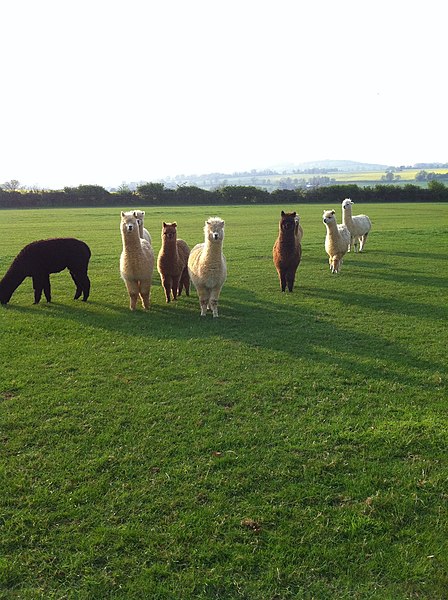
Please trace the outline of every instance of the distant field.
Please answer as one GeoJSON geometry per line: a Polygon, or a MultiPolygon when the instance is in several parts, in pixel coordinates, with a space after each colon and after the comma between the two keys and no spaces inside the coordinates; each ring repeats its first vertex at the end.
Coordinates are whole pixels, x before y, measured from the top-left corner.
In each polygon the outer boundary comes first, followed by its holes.
{"type": "MultiPolygon", "coordinates": [[[[372,600],[445,599],[448,582],[446,326],[447,316],[448,204],[362,204],[374,225],[363,254],[346,256],[340,275],[331,276],[324,248],[323,208],[334,208],[340,218],[341,206],[298,205],[304,230],[303,257],[293,294],[281,294],[271,256],[280,210],[294,206],[219,206],[218,213],[226,222],[225,252],[228,263],[228,279],[222,291],[219,319],[200,318],[196,293],[167,305],[155,272],[151,311],[130,313],[126,290],[117,270],[121,246],[118,209],[0,210],[0,278],[18,251],[31,240],[61,235],[82,237],[91,247],[91,299],[86,303],[72,301],[74,286],[67,272],[52,276],[53,303],[33,306],[30,279],[20,286],[6,307],[0,306],[0,597],[7,599],[121,599],[372,600]]],[[[192,246],[202,240],[204,220],[218,209],[203,207],[145,209],[157,254],[162,220],[178,222],[179,235],[192,246]]]]}
{"type": "MultiPolygon", "coordinates": [[[[212,188],[218,185],[253,185],[264,187],[270,191],[277,188],[280,182],[286,179],[297,180],[304,180],[309,181],[317,177],[327,177],[334,180],[337,183],[351,183],[363,186],[364,185],[374,186],[380,183],[384,183],[382,179],[385,175],[385,171],[334,171],[336,172],[323,173],[319,174],[286,172],[278,175],[263,175],[256,173],[250,175],[222,177],[215,178],[208,176],[193,178],[189,183],[199,187],[212,188]]],[[[396,171],[393,173],[401,178],[392,182],[395,185],[413,184],[423,188],[427,188],[427,181],[415,181],[416,174],[424,169],[408,169],[401,171],[396,171]]],[[[440,174],[448,172],[448,169],[435,168],[425,170],[440,174]]]]}

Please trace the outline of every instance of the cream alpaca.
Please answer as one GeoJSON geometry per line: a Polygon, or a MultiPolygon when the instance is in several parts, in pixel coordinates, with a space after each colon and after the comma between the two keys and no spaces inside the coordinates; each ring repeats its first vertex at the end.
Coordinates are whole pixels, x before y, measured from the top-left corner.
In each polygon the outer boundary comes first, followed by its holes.
{"type": "Polygon", "coordinates": [[[346,226],[337,224],[334,210],[333,210],[323,212],[323,221],[326,227],[327,231],[325,242],[325,250],[329,257],[330,268],[332,273],[338,273],[344,256],[348,250],[350,242],[350,233],[346,226]]]}
{"type": "Polygon", "coordinates": [[[138,297],[140,296],[143,306],[146,310],[150,308],[150,296],[154,263],[154,253],[151,245],[147,240],[140,238],[138,225],[136,217],[132,214],[121,212],[121,232],[123,247],[120,259],[120,274],[124,281],[130,297],[130,309],[135,310],[138,297]]]}
{"type": "Polygon", "coordinates": [[[368,235],[371,229],[371,222],[368,216],[363,214],[355,216],[352,216],[352,208],[353,202],[349,199],[345,199],[342,203],[342,220],[350,232],[351,236],[351,241],[348,252],[353,246],[354,252],[358,252],[358,243],[359,245],[359,252],[362,252],[368,235]]]}
{"type": "Polygon", "coordinates": [[[224,236],[224,221],[218,217],[214,217],[208,219],[205,223],[204,231],[205,239],[204,243],[198,244],[191,250],[188,262],[188,269],[191,280],[198,293],[201,311],[201,316],[206,316],[207,309],[211,310],[214,317],[218,317],[218,301],[221,290],[227,276],[226,260],[222,252],[224,236]]]}
{"type": "Polygon", "coordinates": [[[136,218],[139,230],[139,234],[141,238],[146,239],[152,245],[152,239],[150,234],[148,230],[144,227],[144,223],[145,211],[137,210],[132,210],[134,211],[129,211],[124,214],[128,215],[132,215],[136,218]]]}

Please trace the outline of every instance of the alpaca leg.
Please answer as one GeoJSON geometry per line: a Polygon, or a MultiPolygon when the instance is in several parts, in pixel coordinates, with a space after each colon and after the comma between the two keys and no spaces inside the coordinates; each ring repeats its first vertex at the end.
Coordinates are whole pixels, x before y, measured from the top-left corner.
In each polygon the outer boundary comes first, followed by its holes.
{"type": "Polygon", "coordinates": [[[82,279],[82,281],[83,299],[82,297],[83,302],[86,302],[88,298],[90,293],[90,289],[91,285],[89,277],[88,277],[86,273],[82,279]]]}
{"type": "Polygon", "coordinates": [[[340,259],[337,257],[333,257],[333,273],[337,274],[339,271],[340,263],[340,259]]]}
{"type": "Polygon", "coordinates": [[[286,276],[284,272],[279,272],[279,277],[281,289],[282,292],[285,292],[286,288],[286,276]]]}
{"type": "Polygon", "coordinates": [[[75,284],[76,288],[74,299],[75,300],[77,300],[81,295],[83,291],[83,286],[81,282],[81,275],[70,270],[70,274],[75,284]]]}
{"type": "Polygon", "coordinates": [[[150,299],[151,281],[141,281],[140,284],[140,296],[143,306],[145,310],[149,310],[150,308],[150,299]]]}
{"type": "Polygon", "coordinates": [[[44,275],[40,274],[32,277],[34,293],[34,304],[38,304],[41,300],[42,292],[44,291],[47,302],[51,302],[51,292],[50,288],[49,275],[44,275]]]}
{"type": "Polygon", "coordinates": [[[138,282],[131,280],[126,280],[125,282],[128,292],[130,300],[130,310],[134,311],[136,308],[137,301],[139,293],[139,289],[138,282]]]}
{"type": "Polygon", "coordinates": [[[208,304],[208,300],[206,298],[202,297],[201,296],[200,301],[201,317],[205,317],[206,316],[208,304]]]}
{"type": "Polygon", "coordinates": [[[181,295],[182,287],[185,289],[185,292],[187,296],[189,296],[190,284],[190,279],[187,266],[185,267],[182,273],[179,283],[178,293],[179,297],[181,295]]]}
{"type": "Polygon", "coordinates": [[[361,242],[359,252],[362,252],[364,248],[365,243],[368,235],[368,233],[367,233],[361,237],[361,242]]]}
{"type": "Polygon", "coordinates": [[[43,289],[47,302],[51,302],[51,288],[49,274],[47,274],[44,279],[43,284],[43,289]]]}
{"type": "Polygon", "coordinates": [[[179,289],[179,278],[174,276],[172,278],[171,286],[172,284],[172,289],[173,299],[176,300],[177,300],[178,293],[179,289]]]}
{"type": "Polygon", "coordinates": [[[42,294],[43,289],[43,285],[41,281],[41,277],[33,276],[32,278],[34,294],[34,304],[38,304],[40,301],[42,294]]]}
{"type": "Polygon", "coordinates": [[[213,317],[218,317],[218,303],[220,292],[220,290],[214,290],[216,291],[212,291],[210,297],[209,302],[209,306],[212,311],[213,317]]]}
{"type": "Polygon", "coordinates": [[[286,280],[289,292],[292,292],[293,290],[295,279],[295,271],[294,269],[290,269],[287,273],[286,276],[286,280]]]}
{"type": "Polygon", "coordinates": [[[199,286],[200,287],[196,287],[200,303],[201,317],[205,317],[207,312],[207,308],[209,303],[210,293],[205,287],[199,286]]]}
{"type": "Polygon", "coordinates": [[[171,299],[171,278],[168,276],[162,276],[162,285],[164,289],[167,304],[168,303],[169,303],[171,299]]]}

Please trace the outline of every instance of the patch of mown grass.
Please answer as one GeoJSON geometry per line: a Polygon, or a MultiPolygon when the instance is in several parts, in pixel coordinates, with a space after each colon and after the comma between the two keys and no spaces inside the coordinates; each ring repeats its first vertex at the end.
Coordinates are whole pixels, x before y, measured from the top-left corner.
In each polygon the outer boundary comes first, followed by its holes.
{"type": "MultiPolygon", "coordinates": [[[[4,273],[15,254],[29,241],[54,235],[76,235],[92,247],[92,293],[88,303],[73,302],[73,284],[67,272],[52,276],[53,303],[33,306],[30,280],[21,285],[7,307],[1,307],[0,382],[0,502],[2,519],[0,589],[6,598],[349,598],[444,598],[447,584],[446,498],[446,273],[446,207],[442,205],[362,205],[375,224],[363,255],[347,255],[340,276],[331,276],[323,246],[322,206],[298,206],[304,228],[303,257],[294,294],[281,294],[271,257],[280,209],[276,207],[220,207],[217,213],[226,220],[225,252],[230,272],[220,300],[220,319],[200,319],[196,293],[167,305],[155,273],[151,312],[129,312],[127,294],[117,271],[120,251],[119,211],[113,209],[0,212],[0,274],[4,273]],[[10,230],[11,221],[22,224],[10,230]]],[[[203,222],[216,208],[147,208],[147,224],[158,252],[161,220],[178,220],[179,234],[192,246],[202,239],[203,222]]]]}

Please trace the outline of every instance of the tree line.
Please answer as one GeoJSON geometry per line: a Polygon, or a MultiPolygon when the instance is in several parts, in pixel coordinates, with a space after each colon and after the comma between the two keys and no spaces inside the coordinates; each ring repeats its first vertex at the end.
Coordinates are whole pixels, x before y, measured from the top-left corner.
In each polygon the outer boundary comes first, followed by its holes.
{"type": "Polygon", "coordinates": [[[81,185],[77,187],[67,187],[60,191],[25,191],[0,189],[0,208],[102,207],[111,206],[124,207],[128,206],[189,205],[288,204],[324,203],[328,205],[341,202],[345,198],[350,198],[356,202],[448,202],[448,187],[438,180],[431,180],[426,189],[411,184],[402,186],[380,184],[370,187],[361,187],[355,184],[343,184],[313,187],[306,189],[277,189],[271,192],[254,186],[226,186],[213,190],[206,190],[195,186],[181,185],[174,189],[165,187],[164,183],[145,183],[138,186],[135,191],[126,191],[110,192],[99,185],[81,185]]]}

